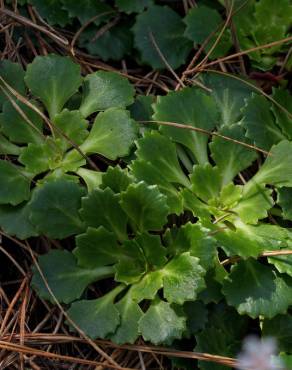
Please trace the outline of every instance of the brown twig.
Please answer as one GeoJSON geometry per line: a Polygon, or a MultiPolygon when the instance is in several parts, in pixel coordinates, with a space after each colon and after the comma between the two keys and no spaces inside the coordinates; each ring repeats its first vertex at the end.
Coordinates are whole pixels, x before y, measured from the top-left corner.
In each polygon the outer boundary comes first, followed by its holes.
{"type": "Polygon", "coordinates": [[[46,287],[54,302],[63,314],[66,319],[74,328],[92,347],[98,353],[111,364],[111,367],[114,367],[120,370],[122,370],[122,367],[120,366],[106,353],[91,339],[86,335],[82,329],[78,327],[75,323],[65,311],[61,305],[53,292],[50,287],[34,255],[31,250],[31,256],[32,260],[46,287]]]}
{"type": "Polygon", "coordinates": [[[265,44],[241,51],[230,55],[225,57],[220,58],[214,61],[208,63],[203,66],[200,64],[192,69],[186,72],[185,74],[194,74],[194,73],[202,71],[202,70],[220,63],[221,62],[225,62],[240,56],[249,54],[255,51],[264,49],[268,48],[292,41],[292,36],[290,36],[285,38],[265,44]]]}
{"type": "Polygon", "coordinates": [[[292,119],[292,113],[290,112],[283,106],[279,103],[271,96],[266,93],[261,89],[256,86],[250,82],[233,74],[225,73],[217,70],[213,70],[207,69],[202,71],[205,72],[219,74],[223,75],[237,80],[248,86],[260,94],[264,96],[280,109],[282,111],[290,118],[292,119]]]}
{"type": "Polygon", "coordinates": [[[218,137],[228,141],[230,141],[243,146],[249,149],[257,151],[269,156],[271,155],[271,153],[254,145],[249,144],[232,138],[218,133],[219,132],[214,132],[210,131],[200,128],[185,124],[182,124],[173,122],[154,120],[150,120],[148,121],[138,121],[139,123],[144,124],[152,124],[154,123],[160,125],[173,127],[181,129],[185,129],[201,133],[206,135],[218,137]]]}
{"type": "Polygon", "coordinates": [[[171,66],[168,62],[164,55],[160,49],[154,37],[153,33],[149,30],[149,35],[151,42],[159,56],[165,65],[166,67],[171,73],[181,86],[181,87],[185,87],[184,83],[183,82],[179,77],[171,66]]]}
{"type": "Polygon", "coordinates": [[[135,370],[128,368],[123,368],[110,363],[105,364],[105,363],[69,356],[62,355],[49,352],[18,344],[7,342],[0,339],[0,348],[5,350],[23,354],[26,354],[43,357],[50,358],[60,361],[65,361],[80,364],[95,366],[99,366],[102,368],[107,367],[112,369],[127,370],[135,370]]]}
{"type": "Polygon", "coordinates": [[[69,45],[69,44],[68,40],[61,36],[57,35],[51,31],[44,27],[36,24],[29,19],[18,14],[14,12],[4,8],[0,8],[0,13],[2,13],[14,19],[18,22],[30,27],[34,28],[39,31],[45,34],[56,41],[57,42],[62,44],[66,46],[69,45]]]}
{"type": "Polygon", "coordinates": [[[84,30],[92,23],[103,16],[113,13],[113,11],[109,11],[96,15],[91,18],[80,27],[78,31],[74,35],[70,44],[70,51],[73,56],[75,56],[75,54],[74,47],[76,42],[84,30]]]}
{"type": "Polygon", "coordinates": [[[206,55],[203,59],[195,68],[200,69],[201,66],[205,66],[207,61],[209,57],[216,47],[221,39],[225,30],[230,22],[233,12],[233,8],[234,0],[232,0],[232,2],[228,13],[227,18],[218,36],[213,44],[209,50],[206,55]]]}
{"type": "Polygon", "coordinates": [[[99,171],[99,170],[96,164],[85,154],[82,151],[77,144],[70,139],[61,129],[48,119],[44,113],[24,97],[14,89],[0,76],[0,80],[5,86],[9,92],[15,96],[17,100],[18,100],[27,106],[39,115],[49,127],[53,136],[54,136],[54,130],[56,131],[67,140],[88,163],[94,170],[99,171]]]}
{"type": "MultiPolygon", "coordinates": [[[[220,364],[232,367],[236,365],[236,360],[232,358],[224,356],[215,355],[211,354],[198,352],[182,351],[171,348],[157,346],[135,345],[119,345],[109,341],[103,340],[95,340],[97,344],[112,348],[123,349],[131,351],[146,353],[153,353],[163,355],[170,357],[185,358],[206,361],[220,364]]],[[[46,333],[39,333],[33,334],[27,333],[25,338],[27,342],[31,341],[32,344],[43,343],[58,343],[79,342],[83,342],[85,341],[81,338],[73,336],[45,334],[46,333]]],[[[11,336],[15,340],[17,340],[19,335],[15,334],[11,336]]],[[[2,340],[8,339],[8,337],[3,337],[2,340]]]]}
{"type": "MultiPolygon", "coordinates": [[[[268,257],[283,256],[288,255],[292,255],[292,250],[288,250],[282,249],[283,250],[270,251],[266,251],[259,254],[258,258],[268,257]]],[[[222,266],[228,265],[239,261],[241,260],[241,257],[239,256],[232,256],[220,262],[222,266]]]]}

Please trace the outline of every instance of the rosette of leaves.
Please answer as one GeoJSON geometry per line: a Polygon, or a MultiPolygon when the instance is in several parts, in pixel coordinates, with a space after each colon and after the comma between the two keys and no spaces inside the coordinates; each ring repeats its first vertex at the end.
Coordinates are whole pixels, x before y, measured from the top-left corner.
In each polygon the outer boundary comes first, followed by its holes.
{"type": "Polygon", "coordinates": [[[111,161],[128,155],[136,137],[136,125],[125,108],[133,102],[134,89],[127,80],[116,73],[100,71],[81,77],[80,67],[68,58],[54,55],[43,57],[38,57],[23,71],[20,66],[7,61],[3,63],[1,71],[1,99],[2,111],[0,115],[0,151],[2,158],[0,162],[0,225],[6,231],[23,239],[40,233],[55,238],[63,238],[83,230],[84,225],[78,214],[82,196],[89,190],[100,183],[101,173],[87,167],[85,163],[93,163],[87,158],[92,154],[100,155],[111,161]],[[15,92],[26,98],[26,104],[15,98],[15,92]],[[86,183],[86,187],[81,185],[81,180],[86,183]]]}
{"type": "MultiPolygon", "coordinates": [[[[291,28],[292,6],[290,0],[284,0],[280,2],[276,2],[272,0],[250,0],[246,2],[239,0],[236,5],[237,12],[233,17],[233,21],[235,26],[240,46],[242,50],[250,49],[259,46],[268,44],[285,38],[291,35],[291,28]]],[[[271,47],[258,50],[248,54],[254,66],[263,70],[270,70],[277,62],[281,53],[288,51],[292,43],[281,43],[271,47]]]]}
{"type": "MultiPolygon", "coordinates": [[[[186,329],[186,318],[182,308],[185,301],[195,300],[197,296],[205,287],[204,276],[206,271],[199,259],[189,248],[177,253],[176,248],[167,248],[164,229],[169,211],[166,196],[161,193],[156,185],[148,185],[143,181],[137,181],[125,170],[110,167],[103,176],[101,186],[82,199],[80,214],[87,227],[86,231],[76,237],[76,247],[72,253],[65,251],[53,251],[39,258],[39,265],[57,299],[71,305],[67,313],[74,322],[92,338],[109,338],[118,343],[134,342],[141,333],[145,340],[149,340],[156,344],[161,343],[170,343],[175,339],[181,338],[186,329]],[[114,288],[99,298],[93,300],[89,299],[86,289],[89,284],[111,276],[115,282],[114,288]]],[[[36,270],[32,284],[43,298],[50,299],[50,295],[36,270]]],[[[189,223],[188,233],[194,230],[202,240],[205,235],[189,223]]],[[[205,263],[206,267],[216,261],[214,252],[205,263]]],[[[213,242],[210,237],[210,249],[213,242]]]]}
{"type": "MultiPolygon", "coordinates": [[[[281,4],[272,0],[235,0],[233,3],[233,11],[234,15],[232,17],[233,29],[241,49],[245,50],[268,44],[289,37],[291,29],[292,6],[289,0],[281,1],[281,4]]],[[[217,45],[209,56],[210,60],[226,55],[234,43],[231,34],[229,24],[221,35],[220,34],[225,22],[221,15],[220,9],[218,9],[212,4],[204,5],[200,5],[191,9],[184,19],[186,26],[185,36],[194,42],[195,44],[204,45],[204,50],[207,54],[218,37],[217,45]]],[[[291,43],[280,43],[270,47],[257,50],[248,54],[254,67],[264,70],[268,70],[273,68],[281,55],[289,50],[291,43]]],[[[220,3],[225,7],[227,2],[220,0],[220,3]]],[[[226,8],[227,13],[231,8],[226,8]]]]}
{"type": "MultiPolygon", "coordinates": [[[[71,319],[92,338],[107,338],[119,343],[135,341],[140,336],[154,343],[169,343],[184,336],[196,335],[197,349],[213,352],[225,346],[226,356],[234,351],[234,344],[239,338],[234,333],[222,343],[225,329],[206,326],[200,319],[205,316],[202,306],[220,302],[234,308],[233,315],[243,315],[255,319],[259,317],[269,319],[286,312],[292,300],[292,272],[284,263],[270,257],[267,262],[260,256],[264,252],[291,248],[291,231],[284,227],[285,212],[290,203],[280,193],[292,187],[292,143],[284,139],[272,146],[266,158],[253,147],[253,143],[246,135],[246,128],[243,122],[244,114],[232,109],[226,114],[220,101],[222,97],[233,97],[227,83],[226,92],[219,88],[210,95],[192,86],[159,98],[153,106],[154,111],[153,120],[180,123],[211,132],[216,129],[216,135],[207,135],[197,131],[162,125],[156,130],[147,130],[136,142],[135,157],[126,169],[110,168],[103,174],[100,186],[82,199],[80,217],[86,226],[85,231],[76,236],[76,246],[73,252],[53,251],[39,258],[39,264],[51,289],[58,300],[70,306],[67,312],[71,319]],[[104,294],[92,300],[89,285],[111,277],[111,283],[105,284],[104,294]],[[280,224],[270,224],[269,217],[276,213],[280,224]],[[204,339],[218,336],[218,344],[204,339]],[[196,320],[192,312],[199,312],[196,320]],[[264,163],[258,165],[260,157],[264,163]]],[[[32,284],[43,298],[53,299],[36,269],[32,284]]],[[[232,107],[240,104],[235,96],[232,107]]]]}
{"type": "MultiPolygon", "coordinates": [[[[197,224],[209,229],[210,233],[227,256],[240,256],[240,261],[234,265],[229,275],[224,279],[223,290],[227,303],[235,307],[240,314],[246,314],[254,318],[260,315],[271,317],[280,312],[285,312],[290,304],[292,290],[290,277],[281,275],[278,267],[266,266],[255,260],[265,250],[276,250],[282,248],[291,248],[291,231],[277,225],[271,225],[267,220],[269,212],[273,212],[276,200],[273,193],[275,189],[281,193],[283,187],[291,188],[291,155],[292,145],[290,141],[283,140],[273,146],[263,164],[240,184],[239,174],[250,166],[258,156],[254,150],[216,135],[208,144],[208,139],[199,132],[183,130],[175,127],[162,126],[160,131],[147,134],[137,142],[136,160],[131,165],[133,174],[140,180],[152,183],[157,181],[155,174],[160,173],[158,186],[167,197],[172,211],[178,214],[187,208],[197,220],[197,224]],[[158,151],[154,151],[154,140],[158,151]],[[212,158],[208,156],[208,145],[212,158]],[[171,207],[178,204],[182,207],[171,207]],[[186,180],[185,172],[189,173],[186,180]],[[245,288],[241,285],[245,281],[245,288]]],[[[212,104],[209,96],[195,89],[188,88],[161,98],[154,107],[154,118],[160,121],[183,123],[211,131],[216,123],[216,105],[212,104]],[[199,116],[204,104],[209,108],[204,116],[199,116]],[[196,108],[196,102],[201,109],[196,108]]],[[[240,123],[224,124],[219,128],[218,133],[235,140],[248,144],[244,124],[240,123]]],[[[283,218],[285,209],[283,205],[279,215],[283,218]]]]}

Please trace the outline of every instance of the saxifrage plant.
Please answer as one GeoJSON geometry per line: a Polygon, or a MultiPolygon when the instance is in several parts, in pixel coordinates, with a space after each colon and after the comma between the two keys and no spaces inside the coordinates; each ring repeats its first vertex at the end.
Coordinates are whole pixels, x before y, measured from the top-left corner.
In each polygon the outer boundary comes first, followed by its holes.
{"type": "MultiPolygon", "coordinates": [[[[153,106],[154,112],[153,119],[161,123],[159,129],[146,130],[136,142],[134,157],[125,168],[111,167],[102,175],[101,183],[82,198],[79,214],[85,229],[76,236],[76,247],[71,251],[54,250],[39,258],[39,265],[56,298],[68,306],[68,315],[91,338],[107,338],[119,343],[132,343],[140,336],[156,344],[169,344],[184,337],[195,336],[197,350],[234,356],[241,336],[247,332],[249,320],[261,320],[253,324],[273,334],[274,320],[279,323],[282,316],[289,318],[288,310],[292,303],[292,276],[290,255],[274,256],[272,252],[291,249],[291,233],[288,221],[291,217],[292,145],[287,129],[292,115],[253,93],[251,88],[228,79],[206,75],[203,82],[214,90],[210,94],[192,86],[159,98],[153,106]],[[109,278],[100,297],[91,299],[90,284],[109,278]],[[203,133],[162,124],[171,122],[216,132],[210,139],[203,133]],[[269,152],[264,160],[262,153],[265,149],[269,152]],[[216,309],[212,303],[219,303],[216,309]]],[[[32,284],[43,298],[53,300],[36,267],[32,284]]],[[[280,90],[274,90],[274,99],[284,105],[292,97],[280,90]]],[[[208,364],[200,363],[199,368],[209,369],[208,364]]]]}
{"type": "MultiPolygon", "coordinates": [[[[80,2],[71,0],[55,0],[49,1],[37,0],[21,1],[20,4],[28,3],[34,6],[40,15],[53,25],[65,26],[75,33],[84,25],[91,21],[78,38],[78,45],[86,50],[92,55],[97,55],[103,60],[120,60],[130,55],[135,55],[136,62],[145,64],[157,69],[164,69],[166,66],[160,55],[161,52],[168,63],[174,69],[186,64],[187,58],[193,47],[203,46],[204,54],[209,53],[210,60],[225,56],[233,51],[236,44],[243,50],[254,48],[287,38],[291,35],[291,28],[292,6],[289,0],[236,0],[228,2],[224,0],[212,1],[200,0],[183,15],[183,6],[181,1],[160,2],[153,0],[116,0],[111,3],[100,0],[88,0],[80,2]],[[228,24],[220,37],[227,15],[232,10],[232,24],[228,24]],[[102,29],[106,24],[112,21],[112,27],[102,29]],[[216,48],[212,47],[216,41],[216,48]]],[[[269,47],[256,50],[248,54],[253,66],[264,71],[272,69],[278,62],[283,61],[283,54],[289,50],[291,43],[287,40],[269,47]]],[[[285,64],[286,69],[291,69],[291,58],[288,58],[285,64]]]]}
{"type": "Polygon", "coordinates": [[[68,58],[54,55],[43,57],[37,57],[27,68],[25,73],[19,65],[6,61],[2,61],[0,74],[1,78],[0,84],[1,90],[0,101],[2,109],[0,116],[0,153],[2,157],[0,161],[0,225],[6,231],[22,239],[42,233],[55,238],[63,238],[84,230],[84,224],[78,213],[81,197],[86,194],[87,189],[97,187],[101,180],[100,172],[91,170],[92,162],[87,155],[98,154],[112,161],[129,154],[137,134],[137,128],[129,113],[125,108],[134,101],[134,89],[125,78],[115,73],[101,71],[82,77],[80,71],[80,67],[68,58]],[[86,187],[82,186],[80,182],[86,182],[86,187]],[[88,116],[93,123],[89,125],[88,116]],[[87,161],[90,165],[85,168],[87,161]]]}

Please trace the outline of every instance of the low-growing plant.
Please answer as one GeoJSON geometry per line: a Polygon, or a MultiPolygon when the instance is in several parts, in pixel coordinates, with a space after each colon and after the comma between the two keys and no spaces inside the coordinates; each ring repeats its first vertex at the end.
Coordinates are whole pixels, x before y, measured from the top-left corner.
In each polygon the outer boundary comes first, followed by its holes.
{"type": "Polygon", "coordinates": [[[0,115],[0,154],[4,157],[0,161],[0,224],[4,230],[22,239],[42,233],[55,238],[64,238],[83,230],[84,225],[78,214],[81,196],[86,194],[87,189],[97,187],[101,180],[100,173],[89,168],[95,166],[87,155],[97,154],[112,161],[129,154],[137,134],[137,127],[125,107],[133,103],[134,89],[125,78],[115,73],[99,71],[82,78],[79,66],[66,57],[50,55],[45,57],[38,57],[23,71],[19,65],[4,60],[1,66],[1,101],[2,111],[0,115]],[[86,183],[86,187],[80,185],[80,181],[86,183]],[[88,116],[93,123],[89,125],[88,116]],[[84,167],[88,161],[89,167],[84,167]]]}
{"type": "MultiPolygon", "coordinates": [[[[92,55],[97,55],[104,61],[121,59],[132,54],[136,62],[148,65],[156,69],[163,69],[167,66],[161,55],[162,54],[170,66],[175,69],[186,63],[192,49],[202,46],[205,54],[212,60],[226,55],[234,50],[234,44],[242,50],[254,48],[287,38],[291,35],[291,29],[292,6],[289,0],[281,0],[280,4],[272,0],[235,0],[229,3],[223,0],[213,1],[199,0],[196,6],[190,8],[185,16],[182,15],[183,7],[181,1],[160,2],[153,0],[117,0],[110,3],[99,0],[88,0],[81,2],[69,0],[55,0],[51,1],[35,0],[23,1],[19,4],[29,3],[34,6],[41,16],[51,24],[66,27],[76,33],[82,26],[87,25],[77,40],[80,47],[84,48],[92,55]],[[232,11],[232,23],[227,24],[222,34],[226,16],[232,11]],[[112,22],[110,28],[105,26],[108,22],[112,22]]],[[[287,41],[247,53],[253,66],[262,70],[272,69],[281,59],[283,53],[289,50],[291,43],[287,41]]],[[[291,69],[291,61],[287,60],[285,64],[286,69],[291,69]]]]}
{"type": "MultiPolygon", "coordinates": [[[[237,0],[227,3],[223,0],[219,0],[223,6],[229,3],[229,11],[232,10],[233,33],[235,33],[241,51],[259,47],[277,41],[279,41],[291,35],[291,29],[292,6],[289,0],[284,0],[279,3],[272,0],[237,0]]],[[[224,21],[219,11],[214,7],[202,5],[197,6],[189,11],[184,20],[187,26],[185,35],[197,44],[201,45],[207,40],[209,40],[204,48],[206,54],[211,49],[222,29],[224,21]]],[[[270,70],[275,66],[281,54],[289,49],[289,43],[280,43],[270,47],[256,50],[248,54],[253,66],[262,70],[270,70]]],[[[220,38],[218,43],[215,48],[209,56],[211,60],[225,55],[229,52],[234,42],[232,35],[231,28],[227,27],[220,38]]]]}
{"type": "MultiPolygon", "coordinates": [[[[48,235],[61,238],[75,233],[76,247],[72,250],[53,250],[39,258],[39,266],[56,299],[65,304],[69,316],[89,337],[110,339],[118,343],[132,343],[140,336],[155,344],[171,344],[182,338],[196,336],[196,350],[227,355],[235,355],[240,339],[249,329],[249,323],[265,333],[276,335],[273,328],[291,318],[287,312],[292,302],[291,240],[290,221],[292,213],[290,204],[292,181],[292,145],[288,131],[291,114],[282,107],[292,98],[280,89],[273,92],[275,104],[252,92],[252,87],[220,76],[206,75],[202,80],[212,92],[207,93],[196,87],[188,87],[158,98],[153,105],[153,120],[160,124],[157,128],[145,129],[136,141],[134,154],[119,166],[110,166],[89,189],[88,194],[70,195],[69,188],[78,186],[72,179],[62,178],[37,186],[30,203],[32,218],[38,219],[39,230],[48,235]],[[102,293],[96,296],[89,287],[104,280],[108,283],[100,285],[102,293]],[[65,210],[54,198],[62,188],[65,210]],[[70,223],[76,224],[76,217],[80,227],[64,232],[70,223]],[[179,123],[187,125],[194,130],[178,128],[179,123]],[[78,198],[73,208],[70,203],[78,198]],[[196,129],[206,130],[204,134],[196,129]]],[[[41,297],[53,301],[39,270],[35,268],[32,284],[41,297]]],[[[116,133],[109,152],[125,141],[116,133]]],[[[93,133],[94,140],[102,140],[107,131],[93,133]]],[[[118,119],[113,121],[113,128],[127,126],[118,119]]],[[[70,153],[76,164],[79,153],[73,148],[70,153]]],[[[280,342],[280,351],[291,352],[290,347],[280,342]]],[[[199,363],[201,369],[210,369],[207,363],[199,363]]]]}

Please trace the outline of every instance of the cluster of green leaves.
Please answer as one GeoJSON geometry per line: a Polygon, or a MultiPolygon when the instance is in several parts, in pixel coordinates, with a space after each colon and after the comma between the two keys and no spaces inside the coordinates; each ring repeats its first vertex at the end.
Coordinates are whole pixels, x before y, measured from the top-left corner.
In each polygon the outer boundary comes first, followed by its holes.
{"type": "Polygon", "coordinates": [[[0,124],[0,153],[3,158],[0,162],[0,225],[6,231],[22,239],[43,233],[56,238],[63,238],[83,230],[83,224],[78,215],[81,196],[86,193],[86,189],[79,181],[85,182],[88,190],[99,185],[101,178],[100,173],[84,167],[88,159],[88,155],[97,154],[111,161],[129,154],[137,134],[137,128],[125,107],[133,103],[134,89],[126,79],[116,73],[99,71],[82,78],[79,66],[66,57],[51,55],[44,57],[38,57],[23,71],[20,65],[5,61],[1,63],[0,124]],[[51,220],[47,228],[47,217],[51,220]],[[93,123],[89,124],[88,116],[93,123]]]}
{"type": "MultiPolygon", "coordinates": [[[[182,17],[176,10],[180,9],[180,4],[161,5],[153,0],[116,0],[111,4],[101,0],[88,0],[80,2],[69,0],[55,0],[47,2],[42,0],[31,0],[29,1],[48,22],[54,25],[66,26],[76,30],[95,17],[91,23],[82,33],[79,40],[79,45],[87,49],[90,54],[99,56],[104,60],[119,60],[131,53],[134,54],[133,47],[138,51],[137,61],[157,69],[164,69],[165,65],[157,49],[162,53],[173,69],[185,64],[191,49],[202,45],[205,53],[211,52],[208,58],[213,59],[224,56],[230,52],[235,42],[229,24],[221,35],[226,16],[230,9],[225,9],[226,2],[222,0],[214,1],[200,0],[196,6],[189,10],[186,16],[182,17]],[[107,30],[99,31],[106,23],[112,21],[114,25],[107,30]],[[219,36],[219,42],[213,46],[219,36]]],[[[281,0],[280,4],[273,0],[234,0],[232,12],[233,31],[239,44],[241,50],[245,50],[280,40],[290,35],[292,11],[292,6],[289,0],[281,0]]],[[[272,47],[261,49],[248,54],[254,66],[263,70],[271,69],[277,62],[280,53],[288,50],[292,43],[280,43],[272,47]]],[[[287,61],[286,67],[290,68],[291,61],[287,61]]]]}
{"type": "MultiPolygon", "coordinates": [[[[236,0],[228,4],[233,4],[232,12],[233,32],[236,36],[240,49],[245,50],[265,45],[285,38],[291,35],[291,28],[292,6],[290,0],[284,0],[279,3],[273,0],[236,0]]],[[[224,26],[224,21],[218,10],[214,7],[203,5],[190,10],[185,19],[186,27],[185,35],[198,44],[202,44],[204,41],[209,40],[203,49],[208,52],[216,40],[224,26]]],[[[270,70],[277,62],[279,53],[288,51],[291,44],[280,43],[272,47],[260,49],[248,54],[252,62],[253,66],[262,70],[270,70]]],[[[226,27],[217,45],[210,55],[211,59],[226,55],[234,43],[234,38],[232,38],[230,27],[226,27]]],[[[226,5],[225,1],[219,0],[222,5],[226,5]]],[[[289,68],[291,61],[286,65],[289,68]]]]}
{"type": "MultiPolygon", "coordinates": [[[[284,110],[263,97],[252,92],[252,88],[236,80],[215,75],[206,75],[203,82],[213,92],[207,93],[196,87],[188,87],[158,98],[153,105],[153,120],[180,123],[218,133],[210,138],[202,133],[163,125],[141,131],[135,143],[134,153],[126,159],[127,167],[109,166],[104,173],[91,171],[88,177],[88,194],[72,177],[79,153],[72,149],[65,156],[70,158],[69,173],[51,181],[42,181],[34,190],[30,203],[31,220],[37,223],[39,231],[53,238],[61,238],[75,234],[76,247],[71,251],[53,250],[39,258],[39,265],[55,297],[66,306],[68,315],[91,338],[107,338],[119,343],[132,343],[140,336],[155,344],[170,344],[182,338],[196,337],[196,350],[219,354],[234,355],[243,334],[247,332],[249,320],[260,319],[264,332],[271,334],[283,317],[290,317],[287,313],[292,301],[292,281],[291,256],[271,256],[267,259],[260,257],[263,252],[291,249],[291,231],[287,226],[292,218],[292,144],[290,134],[291,116],[284,110]],[[270,152],[266,159],[249,145],[255,145],[270,152]],[[103,280],[107,283],[99,285],[103,294],[93,294],[95,283],[103,280]],[[231,269],[222,261],[230,258],[231,269]],[[270,217],[275,217],[277,222],[271,224],[270,217]]],[[[131,146],[134,139],[132,135],[123,135],[123,130],[136,133],[135,124],[123,120],[124,108],[109,108],[97,116],[88,136],[108,151],[102,151],[85,139],[79,147],[87,153],[100,153],[111,159],[127,154],[130,148],[114,153],[128,138],[131,146]],[[106,121],[107,129],[102,130],[104,120],[97,118],[116,110],[119,118],[106,121]],[[112,144],[106,146],[108,134],[112,144]]],[[[105,106],[101,101],[100,89],[96,88],[92,101],[83,97],[79,112],[85,116],[105,106]]],[[[41,297],[54,301],[36,267],[32,284],[41,297]]],[[[291,97],[286,91],[274,90],[273,99],[288,110],[291,105],[291,97]]],[[[61,106],[45,102],[45,106],[55,125],[61,106]]],[[[27,84],[34,63],[55,59],[50,56],[35,61],[28,69],[25,79],[27,84]]],[[[123,107],[131,102],[128,94],[120,93],[119,99],[127,97],[123,107]]],[[[44,102],[42,94],[34,92],[30,82],[30,90],[44,102]]],[[[200,369],[210,369],[209,364],[199,363],[200,369]]],[[[291,352],[292,348],[285,344],[280,350],[291,352]]],[[[82,94],[90,96],[90,83],[82,94]]],[[[84,81],[92,79],[95,74],[87,76],[84,81]]],[[[115,91],[115,84],[111,84],[111,91],[115,91]]]]}

